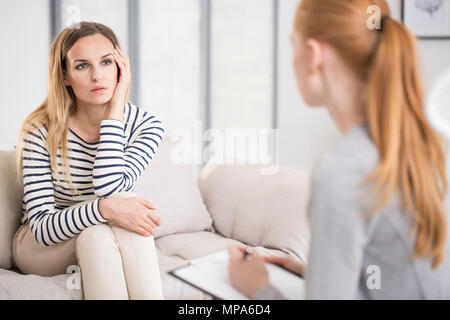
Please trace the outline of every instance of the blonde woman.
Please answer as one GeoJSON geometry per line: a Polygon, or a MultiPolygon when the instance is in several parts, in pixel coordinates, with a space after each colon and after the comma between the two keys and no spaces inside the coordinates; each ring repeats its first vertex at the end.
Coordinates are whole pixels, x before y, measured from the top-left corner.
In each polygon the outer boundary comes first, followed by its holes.
{"type": "Polygon", "coordinates": [[[18,168],[24,187],[23,208],[24,214],[21,225],[13,240],[13,256],[17,266],[25,274],[35,274],[50,276],[66,273],[70,265],[80,266],[85,299],[163,299],[158,262],[153,238],[156,226],[162,224],[151,203],[133,194],[134,184],[151,162],[163,137],[164,130],[161,122],[147,112],[127,102],[127,96],[131,78],[129,58],[122,52],[117,38],[111,29],[99,23],[83,22],[73,27],[64,29],[53,42],[50,52],[48,94],[43,103],[24,120],[17,147],[18,168]]]}
{"type": "Polygon", "coordinates": [[[448,194],[444,154],[440,139],[425,120],[423,108],[423,93],[418,72],[415,39],[404,25],[392,19],[385,0],[365,0],[344,1],[328,0],[302,0],[296,13],[292,40],[294,51],[294,68],[299,90],[309,106],[326,106],[333,120],[345,136],[343,142],[320,161],[314,172],[309,210],[312,236],[307,265],[292,258],[264,258],[255,254],[253,259],[247,260],[242,257],[243,248],[230,247],[229,275],[232,284],[251,298],[260,299],[282,299],[282,294],[269,281],[263,260],[281,265],[305,278],[306,299],[450,299],[450,267],[448,229],[448,211],[444,204],[448,194]],[[381,10],[381,30],[367,28],[367,7],[377,4],[381,10]]]}

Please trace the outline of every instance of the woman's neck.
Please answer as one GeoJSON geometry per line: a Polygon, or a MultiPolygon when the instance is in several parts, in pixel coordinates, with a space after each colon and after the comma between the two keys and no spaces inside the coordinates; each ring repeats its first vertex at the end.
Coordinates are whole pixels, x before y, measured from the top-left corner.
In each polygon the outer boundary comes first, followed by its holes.
{"type": "Polygon", "coordinates": [[[340,67],[338,72],[334,72],[331,74],[324,75],[324,81],[326,88],[325,104],[330,115],[342,133],[345,134],[352,128],[365,122],[366,118],[365,107],[363,103],[362,94],[365,86],[364,82],[359,79],[345,67],[340,67]]]}
{"type": "Polygon", "coordinates": [[[359,101],[359,99],[353,99],[349,97],[330,102],[327,106],[327,109],[330,115],[342,133],[345,134],[350,130],[366,121],[366,117],[363,111],[364,108],[359,101]]]}
{"type": "Polygon", "coordinates": [[[74,127],[75,131],[79,131],[81,130],[84,135],[91,137],[97,137],[99,133],[101,121],[107,117],[108,108],[107,104],[101,105],[88,104],[83,102],[77,101],[76,111],[70,118],[69,127],[74,127]]]}

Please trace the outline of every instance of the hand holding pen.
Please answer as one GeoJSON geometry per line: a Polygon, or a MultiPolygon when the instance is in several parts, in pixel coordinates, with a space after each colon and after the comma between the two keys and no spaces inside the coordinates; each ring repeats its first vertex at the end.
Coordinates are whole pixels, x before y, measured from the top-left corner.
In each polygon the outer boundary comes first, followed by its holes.
{"type": "Polygon", "coordinates": [[[245,247],[234,245],[230,245],[228,249],[230,256],[228,271],[230,282],[232,286],[247,295],[249,298],[253,298],[257,292],[269,283],[269,278],[267,270],[264,264],[266,262],[278,265],[302,277],[304,276],[305,264],[297,259],[289,256],[284,257],[272,256],[263,257],[250,247],[245,247]]]}
{"type": "Polygon", "coordinates": [[[257,292],[269,283],[268,273],[264,264],[264,258],[259,255],[256,251],[250,251],[250,248],[247,248],[234,245],[230,245],[228,249],[230,256],[228,272],[231,285],[242,292],[250,298],[253,298],[257,292]]]}

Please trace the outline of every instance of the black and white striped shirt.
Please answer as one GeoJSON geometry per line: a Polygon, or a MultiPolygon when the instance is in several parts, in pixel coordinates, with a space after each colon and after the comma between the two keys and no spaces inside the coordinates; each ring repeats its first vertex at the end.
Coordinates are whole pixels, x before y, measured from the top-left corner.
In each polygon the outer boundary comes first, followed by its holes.
{"type": "Polygon", "coordinates": [[[101,121],[100,138],[98,142],[93,143],[87,142],[69,128],[68,137],[68,152],[71,176],[73,183],[79,192],[79,196],[71,191],[68,181],[63,178],[63,170],[60,149],[58,149],[58,173],[61,180],[58,184],[56,177],[56,171],[50,167],[50,157],[46,144],[47,130],[45,126],[28,133],[24,139],[23,160],[23,180],[24,186],[23,209],[24,214],[21,224],[30,223],[30,228],[39,244],[48,246],[62,242],[75,236],[90,226],[106,222],[99,209],[99,200],[120,192],[133,191],[135,183],[147,168],[154,156],[165,132],[161,121],[139,107],[128,103],[124,109],[124,116],[125,122],[111,119],[105,119],[101,121]],[[82,206],[76,205],[87,200],[92,200],[82,206]]]}

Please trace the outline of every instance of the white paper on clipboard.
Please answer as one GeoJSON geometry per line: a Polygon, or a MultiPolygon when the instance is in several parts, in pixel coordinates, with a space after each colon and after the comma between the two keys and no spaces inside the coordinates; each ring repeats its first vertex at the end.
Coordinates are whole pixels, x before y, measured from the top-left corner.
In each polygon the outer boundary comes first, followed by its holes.
{"type": "MultiPolygon", "coordinates": [[[[182,267],[169,272],[174,276],[207,293],[219,299],[226,300],[249,300],[246,296],[230,285],[228,277],[228,269],[229,254],[226,250],[197,259],[192,260],[188,266],[182,267]]],[[[294,300],[304,300],[304,280],[296,275],[278,266],[269,263],[265,263],[269,276],[270,283],[278,289],[286,298],[294,300]]]]}

